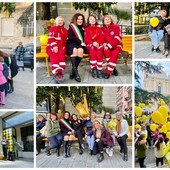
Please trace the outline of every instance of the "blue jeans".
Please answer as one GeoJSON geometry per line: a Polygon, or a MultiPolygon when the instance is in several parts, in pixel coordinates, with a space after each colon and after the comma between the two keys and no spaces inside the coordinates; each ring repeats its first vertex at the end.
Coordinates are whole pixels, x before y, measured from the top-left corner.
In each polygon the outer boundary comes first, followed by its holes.
{"type": "Polygon", "coordinates": [[[62,137],[61,133],[58,133],[57,135],[50,137],[48,137],[49,142],[50,140],[50,146],[46,149],[49,150],[50,150],[54,148],[59,149],[61,148],[61,146],[63,139],[63,135],[62,137]]]}
{"type": "Polygon", "coordinates": [[[163,37],[163,32],[165,31],[161,30],[158,31],[154,30],[153,30],[151,34],[150,35],[151,41],[154,48],[155,50],[160,44],[160,42],[163,37]]]}
{"type": "Polygon", "coordinates": [[[92,150],[93,150],[94,142],[94,135],[90,135],[92,136],[87,136],[87,139],[86,139],[89,146],[89,149],[92,150]]]}

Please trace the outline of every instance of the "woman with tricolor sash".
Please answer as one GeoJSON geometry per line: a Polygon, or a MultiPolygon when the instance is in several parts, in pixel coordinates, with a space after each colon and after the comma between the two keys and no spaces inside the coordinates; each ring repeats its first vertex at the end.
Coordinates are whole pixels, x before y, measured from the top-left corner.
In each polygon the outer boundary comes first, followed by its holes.
{"type": "Polygon", "coordinates": [[[70,79],[74,79],[73,78],[78,82],[81,82],[81,80],[80,76],[78,72],[78,67],[82,59],[84,53],[88,53],[86,46],[84,42],[84,27],[86,26],[85,17],[80,13],[76,13],[73,17],[69,26],[68,34],[67,47],[67,55],[69,55],[71,60],[72,65],[72,69],[70,75],[70,79]]]}
{"type": "Polygon", "coordinates": [[[73,138],[74,138],[74,131],[71,125],[71,116],[69,112],[68,111],[64,111],[62,115],[59,123],[60,125],[61,133],[64,139],[63,146],[63,156],[64,158],[71,157],[70,150],[73,138]]]}

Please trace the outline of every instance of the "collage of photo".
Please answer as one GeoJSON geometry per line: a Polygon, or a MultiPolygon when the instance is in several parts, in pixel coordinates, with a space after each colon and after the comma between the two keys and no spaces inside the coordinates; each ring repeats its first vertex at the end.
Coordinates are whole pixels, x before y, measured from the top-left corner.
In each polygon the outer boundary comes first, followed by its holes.
{"type": "Polygon", "coordinates": [[[15,169],[22,168],[42,169],[57,168],[137,168],[170,168],[170,2],[110,2],[92,2],[46,1],[21,1],[9,2],[4,0],[0,5],[0,168],[6,169],[11,168],[15,169]]]}

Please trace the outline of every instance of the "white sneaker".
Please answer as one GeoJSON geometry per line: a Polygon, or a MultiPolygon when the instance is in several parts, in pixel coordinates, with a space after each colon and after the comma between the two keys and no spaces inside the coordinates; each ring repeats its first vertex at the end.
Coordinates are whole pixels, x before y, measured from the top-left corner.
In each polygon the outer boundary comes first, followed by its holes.
{"type": "Polygon", "coordinates": [[[108,153],[109,157],[111,157],[113,156],[113,149],[110,149],[109,154],[108,153]]]}
{"type": "Polygon", "coordinates": [[[109,154],[110,152],[110,148],[106,148],[106,153],[109,154]]]}

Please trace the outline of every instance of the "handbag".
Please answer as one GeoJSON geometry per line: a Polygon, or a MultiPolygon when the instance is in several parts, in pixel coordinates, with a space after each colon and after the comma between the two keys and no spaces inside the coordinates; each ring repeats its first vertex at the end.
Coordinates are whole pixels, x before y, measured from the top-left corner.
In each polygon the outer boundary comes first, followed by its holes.
{"type": "Polygon", "coordinates": [[[42,137],[46,137],[47,135],[47,129],[46,124],[40,131],[42,137]]]}

